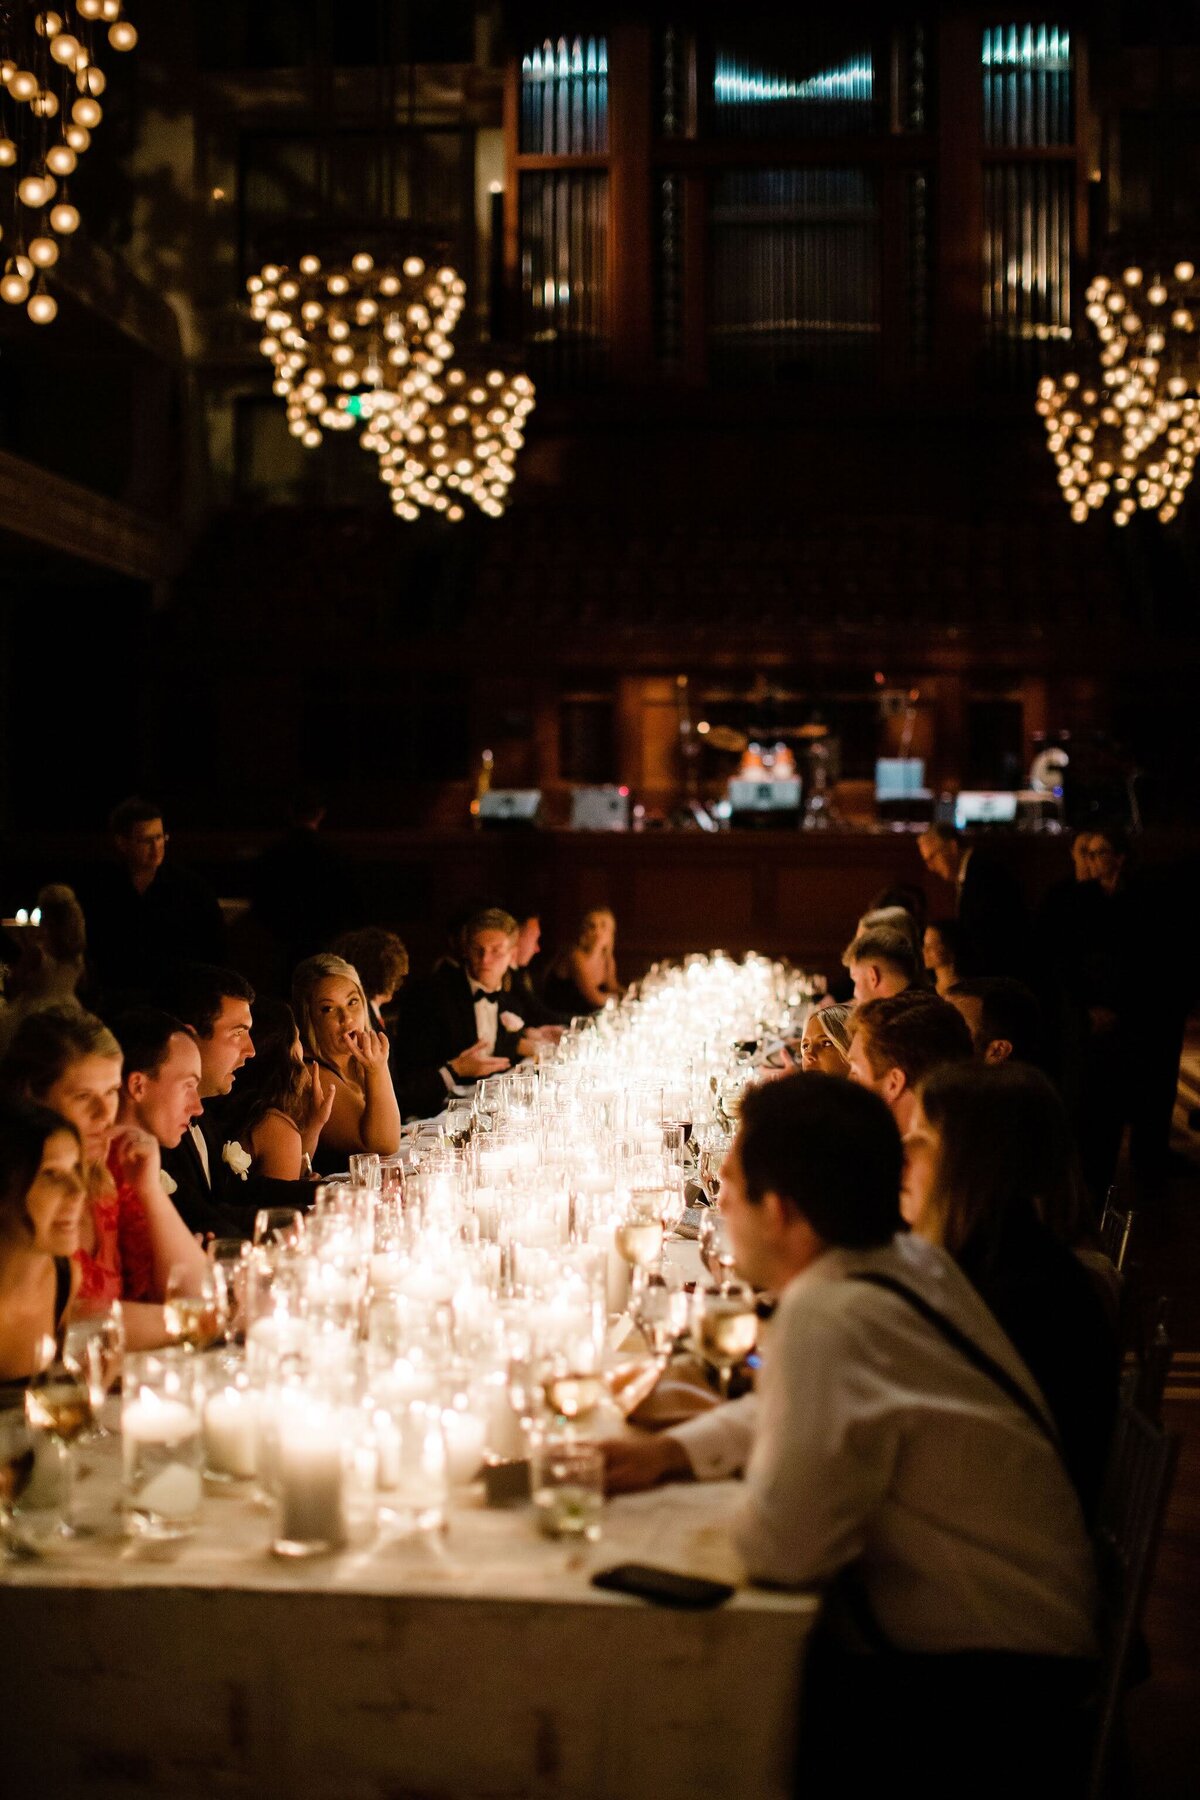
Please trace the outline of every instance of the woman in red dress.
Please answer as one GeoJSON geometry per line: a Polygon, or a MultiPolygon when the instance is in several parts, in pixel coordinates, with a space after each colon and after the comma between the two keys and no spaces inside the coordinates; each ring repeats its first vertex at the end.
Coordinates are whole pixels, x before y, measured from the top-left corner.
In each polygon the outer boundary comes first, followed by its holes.
{"type": "Polygon", "coordinates": [[[68,1120],[80,1134],[88,1199],[76,1260],[79,1272],[75,1310],[101,1309],[116,1299],[122,1302],[127,1342],[131,1349],[157,1348],[168,1341],[162,1306],[170,1269],[181,1267],[197,1283],[206,1270],[205,1256],[185,1227],[162,1185],[158,1143],[136,1127],[114,1128],[120,1093],[122,1054],[116,1038],[101,1021],[86,1013],[49,1009],[24,1019],[0,1068],[0,1082],[8,1092],[35,1100],[68,1120]]]}

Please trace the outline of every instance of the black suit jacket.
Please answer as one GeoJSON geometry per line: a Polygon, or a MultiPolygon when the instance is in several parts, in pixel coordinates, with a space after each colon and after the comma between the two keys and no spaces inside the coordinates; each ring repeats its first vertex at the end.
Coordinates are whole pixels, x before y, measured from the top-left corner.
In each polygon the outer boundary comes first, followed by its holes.
{"type": "Polygon", "coordinates": [[[288,1206],[304,1209],[312,1203],[313,1189],[309,1182],[280,1180],[252,1174],[242,1181],[222,1158],[223,1145],[235,1134],[224,1129],[221,1118],[207,1110],[199,1122],[208,1150],[211,1187],[206,1177],[191,1132],[186,1132],[177,1148],[161,1150],[162,1167],[177,1184],[171,1199],[191,1232],[220,1236],[252,1238],[256,1213],[263,1207],[288,1206]]]}
{"type": "Polygon", "coordinates": [[[1028,981],[1030,973],[1029,919],[1020,886],[1011,871],[986,850],[973,848],[970,853],[958,892],[957,915],[962,944],[957,966],[960,976],[1008,976],[1028,981]]]}
{"type": "MultiPolygon", "coordinates": [[[[391,1061],[396,1075],[408,1075],[416,1071],[435,1072],[476,1043],[478,1037],[470,981],[460,966],[445,964],[426,979],[404,989],[400,994],[395,1039],[391,1048],[391,1061]]],[[[495,1055],[518,1060],[518,1036],[498,1023],[495,1055]]],[[[500,997],[500,1013],[508,1011],[507,996],[500,997]]],[[[518,1005],[511,1008],[521,1017],[518,1005]]]]}

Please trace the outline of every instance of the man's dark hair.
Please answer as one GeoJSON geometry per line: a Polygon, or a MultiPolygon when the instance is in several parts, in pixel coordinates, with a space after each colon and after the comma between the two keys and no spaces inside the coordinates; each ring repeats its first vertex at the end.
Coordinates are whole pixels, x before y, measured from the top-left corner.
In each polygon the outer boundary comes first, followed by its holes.
{"type": "Polygon", "coordinates": [[[237,971],[206,964],[195,963],[184,966],[177,974],[170,991],[171,1010],[201,1038],[209,1038],[226,998],[240,999],[253,1006],[255,995],[253,987],[237,971]]]}
{"type": "Polygon", "coordinates": [[[1127,858],[1131,847],[1130,835],[1127,829],[1121,822],[1114,820],[1105,820],[1093,824],[1090,828],[1090,835],[1101,838],[1106,841],[1115,854],[1127,858]]]}
{"type": "Polygon", "coordinates": [[[889,968],[909,984],[917,979],[917,966],[909,936],[898,928],[884,925],[871,927],[859,933],[847,948],[842,959],[844,966],[848,967],[853,963],[876,963],[889,968]]]}
{"type": "Polygon", "coordinates": [[[835,1076],[797,1074],[746,1089],[741,1100],[738,1150],[748,1201],[757,1205],[769,1191],[777,1193],[803,1216],[827,1245],[863,1249],[887,1243],[900,1227],[899,1200],[903,1154],[898,1132],[888,1107],[869,1090],[835,1076]]]}
{"type": "Polygon", "coordinates": [[[866,1002],[857,1008],[854,1018],[854,1033],[865,1035],[867,1059],[877,1078],[893,1067],[902,1070],[910,1089],[941,1063],[968,1060],[974,1055],[971,1034],[962,1015],[948,1001],[925,990],[910,989],[898,995],[866,1002]]]}
{"type": "Polygon", "coordinates": [[[109,828],[112,835],[118,837],[127,836],[133,827],[139,824],[161,820],[163,816],[162,808],[152,800],[138,796],[131,796],[119,803],[112,811],[109,817],[109,828]]]}
{"type": "Polygon", "coordinates": [[[981,1049],[996,1039],[1006,1039],[1012,1046],[1012,1055],[1015,1060],[1036,1065],[1040,1062],[1042,1046],[1042,1015],[1039,1000],[1026,985],[1010,977],[979,977],[957,981],[949,990],[949,994],[981,1001],[981,1049]]]}
{"type": "Polygon", "coordinates": [[[112,1029],[121,1046],[123,1057],[123,1078],[134,1072],[156,1076],[168,1054],[171,1037],[178,1035],[192,1036],[187,1026],[178,1018],[160,1008],[142,1007],[128,1010],[113,1021],[112,1029]]]}

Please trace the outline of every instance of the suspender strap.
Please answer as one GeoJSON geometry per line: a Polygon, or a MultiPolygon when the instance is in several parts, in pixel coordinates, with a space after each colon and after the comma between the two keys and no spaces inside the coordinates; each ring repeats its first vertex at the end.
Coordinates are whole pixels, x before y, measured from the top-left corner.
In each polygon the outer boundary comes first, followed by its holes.
{"type": "Polygon", "coordinates": [[[978,1371],[990,1379],[1026,1416],[1061,1455],[1061,1446],[1056,1430],[1042,1409],[1025,1389],[995,1360],[924,1297],[901,1281],[883,1273],[864,1271],[851,1274],[848,1279],[869,1284],[894,1294],[916,1312],[931,1326],[978,1371]]]}

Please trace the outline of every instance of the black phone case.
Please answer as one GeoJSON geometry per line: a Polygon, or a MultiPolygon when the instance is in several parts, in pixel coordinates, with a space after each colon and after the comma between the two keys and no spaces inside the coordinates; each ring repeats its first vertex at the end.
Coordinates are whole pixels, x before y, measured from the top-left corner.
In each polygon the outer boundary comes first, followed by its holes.
{"type": "Polygon", "coordinates": [[[597,1572],[591,1579],[593,1585],[601,1589],[629,1595],[663,1606],[693,1610],[714,1608],[729,1600],[735,1592],[734,1586],[647,1565],[628,1563],[597,1572]]]}

